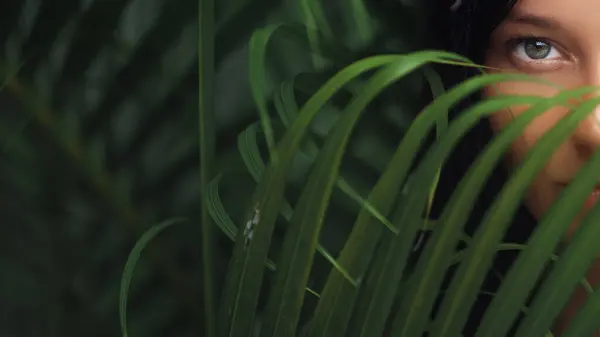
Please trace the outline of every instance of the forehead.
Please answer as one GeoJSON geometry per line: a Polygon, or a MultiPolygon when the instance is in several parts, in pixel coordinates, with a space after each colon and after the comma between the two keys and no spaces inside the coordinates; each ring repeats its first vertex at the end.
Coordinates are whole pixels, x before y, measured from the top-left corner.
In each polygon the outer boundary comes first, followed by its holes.
{"type": "Polygon", "coordinates": [[[511,15],[529,15],[542,16],[566,23],[574,23],[578,21],[580,24],[600,21],[600,0],[518,0],[512,10],[511,15]]]}
{"type": "MultiPolygon", "coordinates": [[[[548,38],[553,38],[558,36],[562,36],[561,40],[569,39],[571,44],[576,44],[580,47],[586,49],[591,48],[598,49],[600,46],[600,0],[517,0],[509,15],[504,21],[502,27],[507,25],[531,29],[535,29],[535,32],[542,34],[553,34],[548,38]]],[[[567,41],[561,41],[563,44],[567,41]]]]}

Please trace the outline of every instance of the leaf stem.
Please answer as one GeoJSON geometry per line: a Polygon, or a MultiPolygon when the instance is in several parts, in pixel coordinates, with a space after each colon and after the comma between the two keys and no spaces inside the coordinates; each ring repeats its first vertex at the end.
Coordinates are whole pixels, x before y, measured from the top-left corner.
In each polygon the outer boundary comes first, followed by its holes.
{"type": "MultiPolygon", "coordinates": [[[[200,157],[201,195],[208,192],[213,176],[213,166],[215,154],[214,103],[215,54],[215,24],[214,20],[215,14],[214,0],[199,0],[198,5],[199,39],[198,48],[199,120],[199,139],[200,157]]],[[[216,337],[216,326],[214,293],[215,294],[213,266],[213,222],[209,212],[209,206],[206,202],[207,198],[201,198],[201,210],[202,252],[204,285],[203,289],[205,325],[205,332],[203,336],[210,337],[216,337]]]]}

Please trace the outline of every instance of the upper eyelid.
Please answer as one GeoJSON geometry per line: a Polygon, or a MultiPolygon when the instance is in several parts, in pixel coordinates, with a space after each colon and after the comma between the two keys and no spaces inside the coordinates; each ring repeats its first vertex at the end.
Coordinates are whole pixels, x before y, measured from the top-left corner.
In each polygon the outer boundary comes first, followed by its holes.
{"type": "Polygon", "coordinates": [[[514,46],[519,45],[517,44],[529,41],[538,41],[546,43],[551,45],[552,47],[556,48],[557,44],[554,42],[548,39],[539,37],[531,36],[521,36],[523,37],[519,37],[509,38],[507,41],[508,44],[514,46]]]}

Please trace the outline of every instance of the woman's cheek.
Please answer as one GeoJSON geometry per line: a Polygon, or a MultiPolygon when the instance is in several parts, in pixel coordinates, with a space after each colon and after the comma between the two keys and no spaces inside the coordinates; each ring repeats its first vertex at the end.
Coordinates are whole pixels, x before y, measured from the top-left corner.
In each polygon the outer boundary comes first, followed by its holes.
{"type": "MultiPolygon", "coordinates": [[[[540,220],[556,200],[563,188],[554,180],[558,177],[572,177],[576,171],[575,166],[578,158],[574,157],[572,144],[568,141],[559,147],[529,186],[524,200],[528,209],[536,219],[540,220]]],[[[556,108],[544,113],[533,120],[513,142],[506,153],[506,166],[508,170],[512,170],[527,157],[528,153],[534,148],[538,140],[548,131],[568,112],[564,109],[556,108]]],[[[510,111],[501,111],[489,117],[489,122],[494,134],[498,134],[511,123],[514,117],[522,113],[525,109],[514,109],[510,111]]],[[[580,220],[579,215],[570,228],[565,239],[570,238],[580,220]]]]}
{"type": "MultiPolygon", "coordinates": [[[[530,125],[525,128],[522,134],[515,139],[506,153],[506,157],[509,166],[517,165],[535,143],[538,137],[535,126],[530,125]]],[[[495,113],[488,118],[493,134],[497,135],[504,129],[510,125],[517,116],[527,109],[527,107],[515,107],[513,108],[501,111],[495,113]]]]}

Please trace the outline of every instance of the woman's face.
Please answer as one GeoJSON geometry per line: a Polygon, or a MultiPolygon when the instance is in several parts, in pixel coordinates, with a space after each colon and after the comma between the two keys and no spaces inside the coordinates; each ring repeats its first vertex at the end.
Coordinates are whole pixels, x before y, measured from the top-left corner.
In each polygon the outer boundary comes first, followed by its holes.
{"type": "MultiPolygon", "coordinates": [[[[509,15],[492,35],[490,46],[486,54],[485,64],[505,71],[531,74],[551,81],[569,89],[589,85],[600,85],[600,0],[519,0],[509,15]]],[[[539,219],[569,182],[573,180],[577,172],[600,144],[600,108],[597,108],[558,149],[532,185],[526,198],[526,203],[530,211],[539,219]]],[[[513,165],[523,159],[539,138],[570,111],[566,108],[558,107],[548,111],[534,120],[512,146],[509,155],[509,162],[513,165]]],[[[498,92],[514,94],[530,94],[548,96],[556,94],[556,90],[540,85],[513,82],[500,84],[495,89],[487,88],[484,94],[490,96],[498,92]]],[[[526,107],[498,112],[489,119],[493,129],[496,133],[510,123],[514,116],[523,112],[526,107]]],[[[585,211],[593,204],[596,194],[592,194],[574,225],[580,220],[585,211]]],[[[569,234],[574,230],[573,225],[569,234]]]]}

